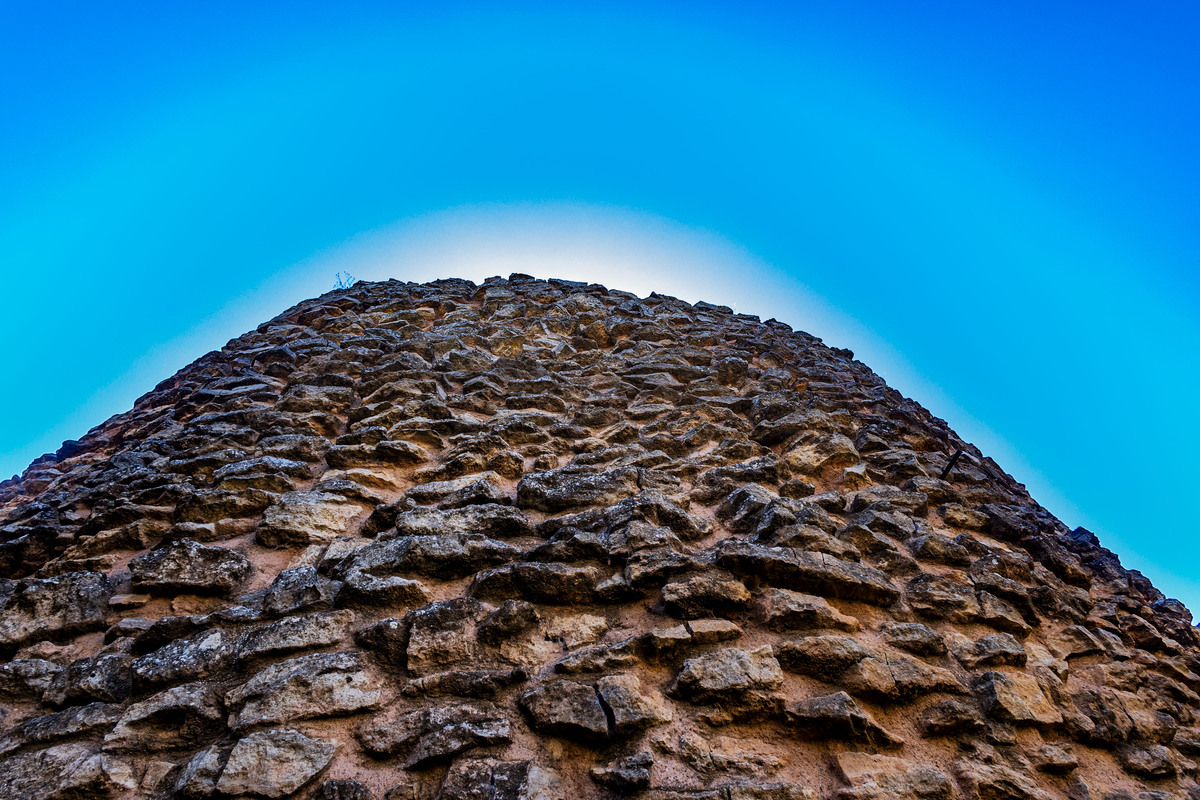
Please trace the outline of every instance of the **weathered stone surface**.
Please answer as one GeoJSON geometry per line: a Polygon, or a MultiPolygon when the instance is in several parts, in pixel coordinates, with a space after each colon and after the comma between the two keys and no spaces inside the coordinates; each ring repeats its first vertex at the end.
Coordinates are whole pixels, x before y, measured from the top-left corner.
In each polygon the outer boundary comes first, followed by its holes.
{"type": "MultiPolygon", "coordinates": [[[[402,569],[394,557],[395,553],[392,547],[369,545],[348,558],[345,568],[339,572],[345,580],[338,599],[341,603],[357,607],[372,608],[422,605],[430,599],[429,591],[422,582],[395,574],[402,569]]],[[[390,541],[380,545],[391,545],[390,541]]]]}
{"type": "Polygon", "coordinates": [[[923,574],[912,579],[907,585],[905,591],[905,600],[918,614],[931,619],[944,619],[956,622],[970,622],[977,618],[980,612],[979,604],[972,587],[957,583],[941,576],[929,574],[923,574]]]}
{"type": "Polygon", "coordinates": [[[482,505],[469,505],[451,510],[419,508],[399,515],[395,524],[397,535],[418,537],[444,534],[458,534],[467,533],[480,535],[495,539],[504,539],[532,535],[533,529],[523,512],[506,505],[486,504],[482,505]]]}
{"type": "Polygon", "coordinates": [[[634,467],[626,467],[604,472],[569,467],[561,469],[535,473],[523,477],[518,486],[517,503],[519,507],[546,512],[555,512],[596,505],[614,505],[617,501],[638,493],[640,489],[641,469],[634,467]]]}
{"type": "Polygon", "coordinates": [[[189,637],[177,639],[147,655],[136,658],[131,662],[133,685],[138,688],[154,687],[185,682],[214,675],[232,663],[236,650],[236,642],[233,635],[220,629],[213,629],[200,632],[189,637]]]}
{"type": "Polygon", "coordinates": [[[1025,648],[1009,634],[1000,633],[984,635],[968,649],[955,650],[954,655],[961,664],[969,669],[1006,665],[1020,667],[1025,666],[1027,659],[1025,648]]]}
{"type": "Polygon", "coordinates": [[[259,543],[268,547],[277,547],[326,543],[348,532],[351,524],[363,511],[361,506],[337,494],[318,491],[299,491],[283,494],[278,503],[266,509],[263,522],[257,530],[256,536],[259,543]]]}
{"type": "Polygon", "coordinates": [[[122,713],[121,705],[108,703],[93,703],[83,706],[78,706],[59,712],[36,717],[20,724],[7,736],[0,740],[0,755],[35,744],[48,743],[63,739],[106,733],[116,724],[122,713]]]}
{"type": "Polygon", "coordinates": [[[230,753],[216,786],[219,792],[232,795],[252,794],[269,798],[285,797],[295,792],[319,774],[331,761],[337,749],[337,742],[311,738],[297,731],[288,729],[274,729],[251,734],[239,740],[230,753]]]}
{"type": "Polygon", "coordinates": [[[166,379],[133,407],[0,485],[0,769],[0,788],[15,797],[301,797],[390,800],[604,800],[892,800],[1176,800],[1193,795],[1200,745],[1200,639],[1187,609],[1129,570],[1087,530],[1069,531],[989,459],[845,352],[779,322],[659,295],[641,298],[597,285],[514,276],[507,280],[361,283],[302,303],[166,379]]]}
{"type": "Polygon", "coordinates": [[[373,800],[373,795],[369,787],[355,780],[327,780],[318,785],[313,794],[313,800],[373,800]]]}
{"type": "Polygon", "coordinates": [[[894,747],[903,744],[903,740],[883,728],[844,691],[831,695],[803,700],[787,710],[787,720],[790,727],[803,736],[820,739],[831,738],[842,739],[854,743],[884,748],[894,747]]]}
{"type": "Polygon", "coordinates": [[[267,614],[281,615],[305,611],[323,610],[332,607],[342,586],[340,582],[330,580],[318,574],[314,566],[304,566],[280,572],[266,591],[263,601],[263,609],[267,614]]]}
{"type": "Polygon", "coordinates": [[[175,795],[182,798],[206,798],[215,794],[217,782],[227,760],[228,754],[216,745],[211,745],[198,752],[182,766],[175,781],[174,788],[175,795]]]}
{"type": "Polygon", "coordinates": [[[1035,678],[1024,674],[989,671],[978,678],[972,686],[986,712],[997,719],[1006,722],[1042,725],[1054,725],[1062,722],[1062,715],[1046,696],[1035,678]]]}
{"type": "Polygon", "coordinates": [[[469,590],[471,596],[485,600],[502,600],[517,597],[536,603],[564,605],[593,603],[598,600],[597,586],[605,576],[599,568],[591,566],[577,566],[553,563],[518,563],[480,572],[474,579],[469,590]]]}
{"type": "Polygon", "coordinates": [[[60,665],[43,659],[26,658],[13,660],[0,666],[0,697],[9,700],[24,700],[42,696],[53,684],[56,677],[64,668],[60,665]]]}
{"type": "Polygon", "coordinates": [[[471,660],[474,656],[476,643],[475,624],[483,619],[487,613],[479,602],[469,597],[431,603],[404,616],[409,629],[406,664],[408,672],[415,676],[424,676],[471,660]]]}
{"type": "Polygon", "coordinates": [[[447,773],[438,793],[438,800],[567,800],[566,790],[561,779],[555,770],[526,761],[513,762],[490,759],[469,760],[465,759],[455,762],[447,773]]]}
{"type": "Polygon", "coordinates": [[[819,596],[838,597],[882,605],[889,605],[899,599],[900,594],[885,574],[869,566],[845,561],[824,553],[797,550],[792,548],[766,547],[743,541],[732,540],[723,544],[716,553],[716,564],[740,576],[756,576],[775,586],[806,591],[819,596]]]}
{"type": "Polygon", "coordinates": [[[923,713],[918,724],[923,736],[930,737],[978,733],[985,728],[983,717],[973,703],[953,699],[940,702],[932,706],[923,713]]]}
{"type": "Polygon", "coordinates": [[[27,579],[14,585],[7,594],[0,592],[0,647],[18,646],[28,642],[58,636],[88,632],[102,627],[108,611],[108,602],[114,591],[114,586],[105,574],[90,572],[72,572],[45,579],[27,579]]]}
{"type": "Polygon", "coordinates": [[[362,724],[355,734],[365,750],[377,756],[403,755],[405,768],[419,768],[441,761],[447,761],[461,753],[475,748],[507,744],[510,740],[510,723],[500,708],[488,701],[444,705],[425,710],[383,715],[362,724]]]}
{"type": "Polygon", "coordinates": [[[886,622],[879,628],[885,640],[894,647],[922,656],[933,656],[944,655],[947,651],[947,646],[943,637],[925,625],[918,623],[896,622],[886,622]]]}
{"type": "Polygon", "coordinates": [[[601,678],[596,685],[601,702],[611,721],[612,732],[618,736],[627,736],[649,727],[669,723],[674,718],[669,705],[655,693],[644,691],[639,680],[635,675],[613,675],[601,678]]]}
{"type": "Polygon", "coordinates": [[[452,696],[481,699],[492,699],[509,687],[524,682],[528,677],[527,671],[519,667],[512,669],[450,670],[408,681],[402,688],[402,695],[410,697],[435,697],[452,696]]]}
{"type": "Polygon", "coordinates": [[[16,755],[0,761],[0,790],[5,796],[25,800],[71,800],[75,798],[101,798],[119,795],[136,787],[136,780],[129,764],[110,755],[92,751],[87,746],[79,744],[64,744],[33,752],[16,755]]]}
{"type": "Polygon", "coordinates": [[[666,584],[662,590],[663,605],[669,613],[680,618],[691,619],[709,616],[716,614],[736,612],[749,603],[751,596],[745,585],[738,581],[713,575],[697,575],[682,581],[666,584]]]}
{"type": "Polygon", "coordinates": [[[239,659],[248,659],[291,652],[300,650],[337,645],[349,637],[349,629],[355,619],[352,611],[335,611],[292,617],[253,627],[244,633],[237,649],[239,659]]]}
{"type": "Polygon", "coordinates": [[[81,702],[98,701],[117,704],[129,698],[132,686],[131,657],[122,653],[107,653],[73,662],[64,669],[56,672],[43,696],[45,702],[58,706],[81,702]]]}
{"type": "Polygon", "coordinates": [[[834,680],[838,675],[873,654],[871,650],[853,637],[837,635],[820,635],[779,642],[777,653],[780,663],[790,671],[808,675],[826,681],[834,680]]]}
{"type": "Polygon", "coordinates": [[[988,764],[960,761],[955,764],[955,772],[966,796],[975,800],[991,800],[1001,798],[1008,800],[1051,800],[1055,795],[1040,788],[1030,776],[1000,764],[988,764]]]}
{"type": "Polygon", "coordinates": [[[876,655],[862,659],[840,676],[839,682],[856,695],[874,700],[891,702],[908,700],[931,693],[968,693],[966,689],[950,671],[926,665],[919,661],[896,653],[882,652],[876,655]]]}
{"type": "Polygon", "coordinates": [[[575,681],[560,679],[522,694],[520,704],[534,730],[550,735],[590,742],[602,741],[609,736],[608,720],[595,688],[575,681]]]}
{"type": "Polygon", "coordinates": [[[835,755],[835,764],[840,777],[849,785],[849,789],[840,790],[837,795],[842,798],[902,798],[909,800],[924,798],[931,800],[950,800],[954,795],[953,786],[945,774],[932,766],[919,764],[886,755],[846,752],[835,755]]]}
{"type": "Polygon", "coordinates": [[[672,694],[697,704],[714,705],[734,719],[740,719],[779,714],[783,707],[783,697],[778,691],[783,684],[784,676],[771,646],[767,645],[749,651],[733,648],[726,648],[685,661],[670,690],[672,694]]]}
{"type": "Polygon", "coordinates": [[[521,549],[477,533],[444,533],[405,537],[369,545],[356,553],[350,560],[348,570],[366,573],[380,573],[407,574],[438,579],[452,579],[474,574],[484,569],[519,560],[521,549]]]}
{"type": "Polygon", "coordinates": [[[224,708],[217,689],[200,683],[193,683],[167,689],[130,706],[104,740],[106,750],[135,751],[146,749],[167,749],[190,745],[211,736],[222,728],[225,720],[224,708]]]}
{"type": "Polygon", "coordinates": [[[820,629],[831,629],[852,632],[861,629],[858,620],[839,611],[822,598],[782,589],[771,588],[764,591],[758,602],[758,615],[765,627],[777,631],[820,629]]]}
{"type": "Polygon", "coordinates": [[[336,715],[374,708],[381,702],[382,694],[375,682],[366,672],[361,659],[357,654],[334,653],[301,656],[266,667],[244,684],[226,694],[226,702],[233,711],[229,721],[230,727],[237,730],[256,725],[278,723],[313,717],[336,715]]]}
{"type": "Polygon", "coordinates": [[[229,594],[253,574],[253,567],[249,559],[240,553],[226,548],[203,545],[189,539],[182,539],[163,548],[132,560],[129,565],[132,586],[137,590],[159,593],[229,594]]]}
{"type": "Polygon", "coordinates": [[[607,765],[591,767],[590,774],[593,780],[602,785],[619,792],[629,793],[643,790],[649,787],[651,781],[650,768],[653,764],[653,756],[647,752],[641,752],[607,765]]]}

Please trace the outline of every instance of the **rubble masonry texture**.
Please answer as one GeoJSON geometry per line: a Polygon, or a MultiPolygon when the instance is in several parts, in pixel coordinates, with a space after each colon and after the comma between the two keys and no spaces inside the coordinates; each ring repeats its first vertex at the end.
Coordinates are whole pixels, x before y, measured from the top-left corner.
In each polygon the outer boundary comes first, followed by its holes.
{"type": "Polygon", "coordinates": [[[0,796],[14,799],[295,797],[352,800],[557,800],[632,796],[649,800],[1157,800],[1198,798],[1200,651],[1190,615],[1081,529],[1069,531],[995,464],[913,401],[903,398],[849,353],[789,327],[716,306],[514,274],[508,280],[362,283],[303,303],[183,369],[117,416],[0,487],[0,796]]]}

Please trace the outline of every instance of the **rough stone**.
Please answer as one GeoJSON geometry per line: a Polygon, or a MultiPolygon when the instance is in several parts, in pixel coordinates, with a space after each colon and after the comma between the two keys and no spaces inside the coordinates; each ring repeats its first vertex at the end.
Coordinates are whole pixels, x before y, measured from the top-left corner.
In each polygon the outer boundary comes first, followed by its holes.
{"type": "Polygon", "coordinates": [[[842,780],[849,784],[849,788],[838,792],[839,798],[903,798],[907,800],[922,798],[929,800],[951,800],[955,790],[946,775],[932,766],[917,764],[891,756],[851,752],[846,752],[835,755],[836,768],[842,780]]]}
{"type": "Polygon", "coordinates": [[[673,716],[670,706],[657,694],[644,692],[636,675],[613,675],[601,678],[596,685],[601,702],[611,721],[612,732],[618,736],[627,736],[647,728],[672,722],[673,716]]]}
{"type": "Polygon", "coordinates": [[[900,598],[900,593],[884,573],[865,565],[844,561],[824,553],[796,550],[792,548],[766,547],[739,540],[732,540],[723,544],[717,551],[715,563],[739,576],[755,576],[773,585],[796,590],[804,590],[820,596],[837,597],[888,606],[900,598]]]}
{"type": "Polygon", "coordinates": [[[167,689],[130,706],[104,740],[106,750],[135,751],[146,749],[167,749],[195,744],[213,735],[221,729],[225,721],[224,707],[216,688],[200,683],[193,683],[167,689]]]}
{"type": "Polygon", "coordinates": [[[0,740],[0,755],[35,744],[51,743],[63,739],[106,733],[115,725],[122,713],[122,707],[116,704],[97,702],[34,718],[21,723],[11,733],[0,740]]]}
{"type": "Polygon", "coordinates": [[[783,589],[772,588],[764,591],[758,601],[758,615],[765,627],[777,631],[828,629],[855,632],[861,628],[856,618],[843,614],[822,598],[783,589]]]}
{"type": "Polygon", "coordinates": [[[767,645],[750,651],[733,648],[726,648],[685,661],[670,691],[675,695],[697,704],[715,705],[732,718],[739,719],[776,715],[782,711],[783,697],[778,691],[783,684],[784,676],[771,646],[767,645]]]}
{"type": "Polygon", "coordinates": [[[351,524],[363,511],[361,506],[337,494],[318,491],[298,491],[285,493],[276,504],[266,509],[263,522],[258,528],[256,535],[258,542],[267,547],[278,547],[328,543],[349,531],[351,524]]]}
{"type": "Polygon", "coordinates": [[[127,762],[106,754],[95,752],[81,744],[64,744],[45,749],[13,756],[0,762],[0,790],[5,796],[25,800],[70,800],[74,798],[101,798],[119,795],[135,788],[136,782],[133,771],[127,762]]]}
{"type": "Polygon", "coordinates": [[[130,662],[134,687],[140,689],[184,682],[212,676],[227,667],[233,660],[236,650],[236,642],[233,636],[220,629],[204,630],[187,638],[179,638],[147,655],[135,658],[130,662]]]}
{"type": "Polygon", "coordinates": [[[1044,694],[1036,679],[1025,674],[990,671],[980,676],[972,686],[986,713],[1004,722],[1044,725],[1054,725],[1062,722],[1062,715],[1044,694]]]}
{"type": "Polygon", "coordinates": [[[348,631],[354,620],[353,611],[334,611],[292,617],[254,627],[245,632],[238,646],[238,659],[256,658],[321,647],[334,646],[348,638],[348,631]]]}
{"type": "Polygon", "coordinates": [[[609,737],[608,719],[595,688],[570,680],[560,679],[527,692],[520,697],[520,706],[527,716],[534,730],[550,735],[590,742],[601,741],[609,737]]]}
{"type": "Polygon", "coordinates": [[[395,524],[397,535],[419,537],[443,534],[468,533],[480,535],[494,539],[505,539],[532,535],[533,529],[523,512],[506,505],[486,504],[482,505],[469,505],[451,510],[419,508],[399,515],[395,524]]]}
{"type": "Polygon", "coordinates": [[[925,625],[919,623],[897,622],[888,622],[881,625],[880,630],[885,640],[893,646],[921,656],[935,656],[944,655],[947,651],[945,640],[942,636],[925,625]]]}
{"type": "Polygon", "coordinates": [[[383,695],[375,682],[366,672],[361,659],[357,654],[334,653],[301,656],[266,667],[244,684],[226,694],[226,702],[233,711],[228,722],[231,728],[238,730],[257,725],[287,722],[300,719],[343,714],[378,707],[383,695]]]}
{"type": "Polygon", "coordinates": [[[405,620],[409,630],[406,664],[408,672],[415,676],[424,676],[472,660],[476,643],[475,624],[483,619],[486,612],[478,601],[468,598],[457,598],[431,604],[407,614],[405,620]]]}
{"type": "Polygon", "coordinates": [[[43,696],[45,702],[57,706],[90,701],[99,701],[109,703],[120,703],[129,698],[132,687],[131,657],[122,653],[103,653],[94,657],[77,660],[63,669],[56,672],[43,696]]]}
{"type": "Polygon", "coordinates": [[[527,761],[501,761],[493,759],[463,759],[455,762],[448,771],[438,793],[438,800],[567,800],[566,790],[561,779],[555,770],[527,761]]]}
{"type": "Polygon", "coordinates": [[[263,600],[263,609],[267,614],[282,615],[305,611],[325,610],[332,607],[342,586],[340,582],[330,580],[318,574],[314,566],[303,566],[281,571],[266,591],[263,600]]]}
{"type": "Polygon", "coordinates": [[[292,729],[274,729],[251,734],[239,740],[230,753],[216,786],[218,791],[230,795],[252,794],[270,798],[284,797],[294,793],[320,773],[331,761],[337,749],[337,742],[311,738],[292,729]]]}
{"type": "Polygon", "coordinates": [[[425,710],[386,715],[368,721],[357,729],[356,735],[365,750],[377,756],[403,755],[405,768],[421,768],[440,761],[448,761],[461,753],[475,748],[507,744],[510,740],[510,722],[499,707],[489,702],[472,702],[440,706],[425,710]]]}
{"type": "Polygon", "coordinates": [[[518,485],[517,503],[518,507],[551,513],[597,505],[614,505],[622,499],[638,493],[641,489],[641,470],[635,467],[625,467],[600,473],[573,467],[533,473],[522,478],[518,485]]]}
{"type": "Polygon", "coordinates": [[[683,581],[666,584],[662,590],[663,604],[669,614],[686,619],[693,619],[718,614],[736,612],[748,604],[752,596],[742,582],[711,575],[696,575],[683,581]]]}
{"type": "Polygon", "coordinates": [[[604,766],[595,766],[590,769],[590,774],[593,780],[618,792],[629,793],[640,791],[649,787],[651,780],[650,768],[653,764],[653,756],[646,752],[641,752],[604,766]]]}
{"type": "Polygon", "coordinates": [[[185,538],[132,560],[129,565],[132,586],[137,590],[158,593],[229,594],[252,575],[253,567],[249,559],[240,553],[227,548],[207,546],[185,538]]]}
{"type": "Polygon", "coordinates": [[[19,646],[31,641],[58,636],[84,633],[101,628],[108,613],[108,602],[114,592],[114,586],[105,574],[92,572],[71,572],[45,579],[27,579],[17,584],[6,594],[0,594],[0,647],[19,646]]]}
{"type": "Polygon", "coordinates": [[[883,728],[845,692],[838,692],[831,695],[811,698],[800,702],[787,710],[787,721],[790,727],[801,735],[820,739],[829,738],[842,739],[853,743],[883,748],[897,747],[903,744],[903,740],[883,728]]]}
{"type": "Polygon", "coordinates": [[[504,600],[516,597],[532,602],[561,605],[587,604],[597,602],[597,586],[605,575],[598,567],[547,563],[517,563],[485,571],[476,575],[469,590],[471,596],[484,600],[504,600]]]}

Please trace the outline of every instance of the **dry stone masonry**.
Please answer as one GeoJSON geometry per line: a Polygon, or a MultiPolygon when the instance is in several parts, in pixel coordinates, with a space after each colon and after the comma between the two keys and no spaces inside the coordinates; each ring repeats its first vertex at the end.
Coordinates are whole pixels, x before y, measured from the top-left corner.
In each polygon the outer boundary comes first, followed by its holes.
{"type": "Polygon", "coordinates": [[[606,797],[693,800],[1200,800],[1200,643],[1186,608],[1162,595],[1083,529],[1067,530],[994,463],[859,362],[809,335],[719,306],[514,274],[507,280],[361,284],[305,302],[183,369],[118,416],[0,485],[0,797],[19,799],[300,797],[327,800],[581,800],[606,797]]]}

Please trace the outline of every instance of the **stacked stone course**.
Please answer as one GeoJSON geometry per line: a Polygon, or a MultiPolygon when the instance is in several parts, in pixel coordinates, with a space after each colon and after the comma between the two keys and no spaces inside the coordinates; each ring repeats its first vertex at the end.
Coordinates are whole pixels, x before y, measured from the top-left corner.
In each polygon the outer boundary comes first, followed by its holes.
{"type": "Polygon", "coordinates": [[[307,301],[183,369],[119,415],[0,485],[0,791],[7,799],[313,797],[328,800],[557,800],[630,796],[652,800],[1198,800],[1200,644],[1189,614],[1081,529],[1068,530],[993,462],[846,352],[782,323],[653,294],[647,299],[595,285],[514,275],[507,280],[363,283],[307,301]]]}

